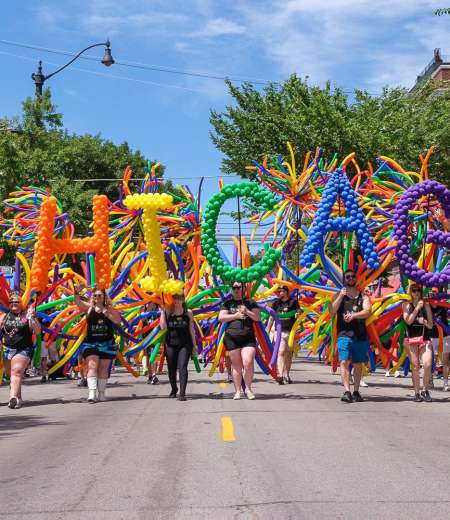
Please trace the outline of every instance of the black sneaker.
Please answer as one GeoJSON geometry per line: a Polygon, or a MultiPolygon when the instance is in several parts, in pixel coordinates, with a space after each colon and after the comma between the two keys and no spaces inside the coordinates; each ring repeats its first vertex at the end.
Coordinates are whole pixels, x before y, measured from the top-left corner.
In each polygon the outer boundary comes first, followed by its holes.
{"type": "Polygon", "coordinates": [[[422,402],[423,400],[423,399],[420,393],[416,393],[414,399],[415,402],[422,402]]]}
{"type": "Polygon", "coordinates": [[[147,381],[147,384],[153,384],[153,378],[154,377],[150,376],[147,381]]]}
{"type": "Polygon", "coordinates": [[[284,379],[283,377],[279,377],[278,380],[278,384],[280,385],[284,385],[284,379]]]}
{"type": "Polygon", "coordinates": [[[345,391],[342,396],[341,399],[342,402],[352,403],[353,401],[352,395],[350,391],[345,391]]]}
{"type": "Polygon", "coordinates": [[[152,379],[151,384],[154,385],[158,384],[159,382],[159,380],[157,376],[156,375],[152,377],[152,379]]]}
{"type": "Polygon", "coordinates": [[[364,400],[359,391],[354,391],[353,394],[353,401],[358,402],[363,402],[364,400]]]}
{"type": "Polygon", "coordinates": [[[291,376],[287,376],[285,379],[285,382],[289,384],[292,384],[293,382],[291,378],[289,377],[291,376]]]}
{"type": "Polygon", "coordinates": [[[177,396],[178,389],[174,390],[173,389],[169,395],[169,398],[176,398],[177,396]]]}
{"type": "Polygon", "coordinates": [[[425,402],[432,402],[432,399],[430,394],[428,390],[424,391],[422,391],[421,394],[422,397],[425,402]]]}
{"type": "Polygon", "coordinates": [[[47,378],[45,375],[41,377],[40,383],[47,383],[47,378]]]}
{"type": "Polygon", "coordinates": [[[84,378],[82,378],[78,381],[77,386],[80,387],[87,387],[87,380],[84,378]]]}
{"type": "Polygon", "coordinates": [[[10,409],[14,409],[16,408],[19,401],[17,397],[11,397],[9,401],[8,406],[10,409]]]}
{"type": "Polygon", "coordinates": [[[187,399],[185,395],[181,395],[178,397],[178,401],[186,401],[187,399]]]}

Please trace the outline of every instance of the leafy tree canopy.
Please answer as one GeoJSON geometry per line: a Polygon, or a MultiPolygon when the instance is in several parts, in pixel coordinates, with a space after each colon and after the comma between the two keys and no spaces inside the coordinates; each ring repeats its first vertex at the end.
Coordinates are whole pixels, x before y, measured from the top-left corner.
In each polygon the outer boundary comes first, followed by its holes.
{"type": "MultiPolygon", "coordinates": [[[[132,151],[127,142],[117,145],[97,135],[75,135],[64,128],[62,114],[58,113],[51,99],[50,91],[46,89],[41,97],[35,99],[27,98],[23,103],[23,111],[20,117],[0,119],[0,192],[2,200],[17,186],[27,186],[47,187],[61,202],[76,227],[77,233],[85,234],[91,219],[92,196],[96,193],[106,193],[113,201],[117,196],[118,182],[87,182],[91,179],[121,179],[125,166],[130,165],[137,176],[142,177],[147,161],[140,151],[132,151]],[[75,181],[75,179],[86,179],[86,182],[75,181]]],[[[158,176],[163,176],[164,166],[158,169],[158,176]]]]}
{"type": "Polygon", "coordinates": [[[237,87],[227,82],[229,90],[236,103],[221,112],[211,111],[210,119],[213,129],[211,140],[224,155],[222,170],[226,175],[236,173],[244,177],[253,178],[255,173],[244,169],[252,159],[260,161],[286,151],[286,141],[291,142],[298,157],[303,157],[306,151],[313,150],[318,146],[323,147],[325,157],[330,158],[336,151],[341,159],[355,150],[360,165],[373,164],[377,156],[386,155],[395,159],[406,169],[420,170],[418,154],[425,153],[432,144],[436,149],[429,163],[431,175],[449,185],[450,177],[450,89],[443,83],[438,90],[435,83],[429,82],[413,93],[401,88],[384,88],[379,97],[357,89],[351,97],[340,88],[332,89],[330,82],[323,88],[311,86],[296,75],[293,75],[282,84],[272,83],[261,92],[249,83],[237,87]]]}

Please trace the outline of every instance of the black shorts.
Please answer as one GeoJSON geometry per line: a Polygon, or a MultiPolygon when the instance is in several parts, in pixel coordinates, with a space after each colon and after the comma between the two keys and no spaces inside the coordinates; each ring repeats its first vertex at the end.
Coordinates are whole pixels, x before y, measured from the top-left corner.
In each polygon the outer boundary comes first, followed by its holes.
{"type": "Polygon", "coordinates": [[[226,333],[225,332],[224,339],[224,344],[228,352],[245,347],[251,347],[256,348],[256,337],[252,334],[240,336],[232,336],[226,333]]]}

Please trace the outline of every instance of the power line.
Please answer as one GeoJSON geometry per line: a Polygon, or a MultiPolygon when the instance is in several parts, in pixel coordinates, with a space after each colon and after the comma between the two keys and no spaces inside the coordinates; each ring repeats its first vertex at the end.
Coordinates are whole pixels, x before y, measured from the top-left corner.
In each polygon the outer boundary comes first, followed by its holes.
{"type": "MultiPolygon", "coordinates": [[[[91,74],[98,76],[114,79],[117,79],[129,81],[137,83],[145,84],[167,88],[174,88],[183,90],[208,95],[208,92],[204,91],[205,90],[191,88],[178,85],[167,84],[146,80],[111,74],[112,73],[104,73],[87,69],[84,69],[74,66],[69,70],[91,74]]],[[[19,55],[3,51],[0,51],[0,54],[5,55],[16,57],[22,59],[29,61],[35,62],[35,59],[28,56],[19,55]]],[[[41,60],[46,64],[57,66],[60,66],[61,64],[45,60],[41,60]]]]}
{"type": "MultiPolygon", "coordinates": [[[[122,60],[115,60],[115,64],[121,66],[137,69],[148,70],[186,76],[198,77],[208,79],[220,80],[223,81],[228,80],[234,82],[249,82],[258,85],[268,85],[274,83],[281,83],[281,80],[270,80],[257,78],[222,75],[212,73],[193,71],[188,71],[170,67],[122,60]]],[[[31,44],[1,39],[0,43],[11,46],[36,50],[59,55],[70,56],[74,57],[77,53],[61,50],[48,48],[31,44]]],[[[79,59],[98,62],[98,57],[87,55],[82,55],[79,59]]],[[[347,88],[342,88],[341,91],[346,94],[354,94],[354,90],[350,90],[347,88]]],[[[126,79],[130,81],[145,82],[144,80],[140,80],[116,76],[117,78],[126,79]]],[[[365,91],[369,94],[377,98],[382,94],[365,91]]],[[[167,86],[177,88],[175,85],[165,85],[167,86]]],[[[108,74],[103,75],[113,77],[108,74]]],[[[88,72],[94,73],[91,71],[83,71],[88,72]]],[[[98,76],[103,74],[97,73],[98,76]]]]}
{"type": "MultiPolygon", "coordinates": [[[[115,64],[118,65],[138,69],[149,70],[179,75],[198,77],[202,78],[219,80],[223,81],[228,80],[238,82],[248,81],[257,84],[267,85],[271,83],[271,81],[258,78],[232,77],[228,75],[224,76],[217,74],[204,72],[190,71],[159,65],[148,64],[136,62],[120,60],[115,60],[115,64]]],[[[69,56],[74,56],[77,54],[67,51],[53,49],[25,43],[1,39],[0,42],[6,45],[42,51],[54,54],[69,56]]],[[[86,55],[84,55],[79,58],[94,61],[98,61],[97,57],[86,55]]]]}

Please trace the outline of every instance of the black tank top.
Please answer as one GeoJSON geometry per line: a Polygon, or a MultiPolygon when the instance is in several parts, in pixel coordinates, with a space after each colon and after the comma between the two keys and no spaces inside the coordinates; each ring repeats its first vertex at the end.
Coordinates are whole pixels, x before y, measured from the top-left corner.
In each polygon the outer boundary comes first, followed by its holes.
{"type": "Polygon", "coordinates": [[[16,349],[23,348],[28,348],[33,345],[32,332],[25,314],[23,313],[16,315],[10,312],[9,312],[4,319],[2,328],[3,336],[3,342],[5,346],[16,349]]]}
{"type": "MultiPolygon", "coordinates": [[[[419,318],[426,319],[426,312],[423,306],[419,311],[413,323],[409,325],[406,325],[407,331],[407,336],[411,338],[423,336],[426,341],[430,338],[429,329],[419,322],[419,318]]],[[[408,313],[410,314],[414,311],[415,307],[412,303],[408,303],[408,313]]]]}
{"type": "Polygon", "coordinates": [[[93,307],[87,314],[87,329],[86,342],[91,343],[111,341],[114,339],[114,328],[113,324],[109,318],[108,318],[102,313],[97,312],[93,307]]]}
{"type": "Polygon", "coordinates": [[[350,322],[344,322],[343,315],[348,312],[359,312],[363,310],[363,297],[360,291],[358,295],[355,299],[345,296],[343,298],[337,313],[337,330],[338,336],[346,336],[354,338],[356,340],[367,340],[367,332],[365,323],[365,319],[354,319],[350,322]]]}
{"type": "Polygon", "coordinates": [[[192,340],[189,327],[190,321],[189,316],[186,312],[181,315],[169,314],[171,315],[166,315],[167,329],[167,334],[166,338],[167,344],[173,347],[180,347],[185,346],[192,350],[192,340]]]}

